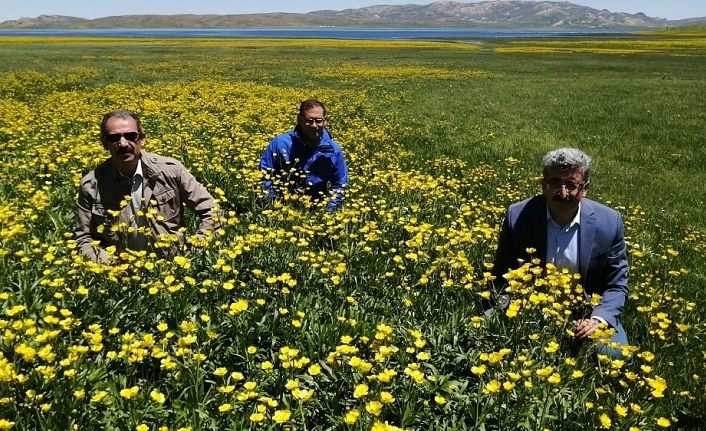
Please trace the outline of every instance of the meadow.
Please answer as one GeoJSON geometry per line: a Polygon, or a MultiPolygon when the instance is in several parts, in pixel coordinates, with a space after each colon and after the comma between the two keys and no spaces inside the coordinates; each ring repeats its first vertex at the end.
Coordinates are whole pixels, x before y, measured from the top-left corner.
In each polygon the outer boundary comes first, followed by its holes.
{"type": "MultiPolygon", "coordinates": [[[[422,429],[527,430],[698,430],[706,428],[706,228],[703,222],[706,176],[706,32],[697,30],[610,39],[431,41],[75,39],[0,38],[0,429],[205,430],[215,429],[368,430],[422,429]],[[499,227],[507,204],[539,192],[540,156],[558,146],[578,146],[594,157],[595,167],[589,196],[619,209],[625,221],[630,263],[630,300],[622,315],[631,342],[622,361],[594,355],[593,343],[573,343],[567,311],[582,301],[568,274],[542,270],[532,261],[514,273],[517,306],[484,319],[482,312],[499,227]],[[209,243],[192,242],[177,259],[140,252],[119,253],[111,265],[92,264],[79,257],[71,234],[78,180],[106,156],[97,139],[101,115],[119,107],[139,112],[148,135],[146,150],[179,158],[219,201],[223,227],[209,243]],[[329,214],[297,194],[272,204],[263,199],[257,162],[269,139],[293,126],[299,100],[315,96],[328,103],[330,131],[346,152],[351,182],[342,211],[329,214]]],[[[188,232],[194,232],[195,220],[187,218],[188,232]]]]}

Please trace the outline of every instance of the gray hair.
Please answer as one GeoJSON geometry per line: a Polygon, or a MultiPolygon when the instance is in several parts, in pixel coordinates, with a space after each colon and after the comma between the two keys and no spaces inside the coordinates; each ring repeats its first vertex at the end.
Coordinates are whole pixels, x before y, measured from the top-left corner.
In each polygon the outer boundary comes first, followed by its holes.
{"type": "Polygon", "coordinates": [[[584,182],[589,184],[590,178],[590,174],[592,167],[592,158],[579,149],[573,148],[560,148],[548,152],[543,158],[542,163],[544,172],[551,170],[560,170],[577,169],[581,172],[584,182]]]}

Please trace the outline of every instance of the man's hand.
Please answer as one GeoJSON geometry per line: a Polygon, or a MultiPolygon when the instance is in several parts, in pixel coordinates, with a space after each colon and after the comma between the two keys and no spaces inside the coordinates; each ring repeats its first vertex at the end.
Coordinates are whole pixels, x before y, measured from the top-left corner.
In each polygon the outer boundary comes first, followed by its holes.
{"type": "Polygon", "coordinates": [[[594,319],[584,319],[577,321],[574,331],[574,337],[580,339],[586,338],[596,331],[600,322],[594,319]]]}

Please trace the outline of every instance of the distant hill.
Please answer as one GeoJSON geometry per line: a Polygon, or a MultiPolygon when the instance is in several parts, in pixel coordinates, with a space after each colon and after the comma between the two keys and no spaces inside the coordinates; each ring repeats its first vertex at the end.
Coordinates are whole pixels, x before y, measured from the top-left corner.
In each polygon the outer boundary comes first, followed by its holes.
{"type": "Polygon", "coordinates": [[[21,18],[0,23],[0,28],[180,28],[272,28],[332,26],[341,27],[482,27],[505,28],[620,28],[645,29],[706,23],[706,17],[671,21],[661,18],[650,17],[642,13],[632,14],[595,9],[567,2],[543,1],[496,0],[476,3],[463,3],[451,1],[440,1],[425,5],[384,5],[342,10],[322,10],[305,13],[274,13],[219,15],[137,15],[115,16],[91,19],[51,15],[44,15],[34,18],[21,18]]]}
{"type": "Polygon", "coordinates": [[[310,13],[323,17],[344,19],[351,23],[362,22],[380,24],[387,22],[412,25],[419,24],[442,26],[542,27],[571,27],[594,28],[637,27],[660,27],[668,24],[666,19],[649,17],[642,13],[634,14],[616,13],[605,10],[598,10],[566,2],[553,2],[549,1],[537,2],[510,0],[500,0],[475,3],[462,3],[450,1],[442,1],[424,5],[376,6],[338,11],[319,11],[310,13]]]}
{"type": "Polygon", "coordinates": [[[87,19],[67,16],[53,15],[40,15],[39,17],[33,18],[24,17],[14,20],[5,21],[0,23],[0,28],[69,28],[80,24],[90,22],[87,19]]]}

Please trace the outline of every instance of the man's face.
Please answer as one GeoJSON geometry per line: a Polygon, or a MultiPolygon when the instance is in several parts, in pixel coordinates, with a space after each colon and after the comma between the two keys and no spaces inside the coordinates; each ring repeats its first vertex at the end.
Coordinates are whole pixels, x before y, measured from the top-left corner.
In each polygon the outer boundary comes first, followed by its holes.
{"type": "Polygon", "coordinates": [[[548,170],[544,172],[542,183],[543,193],[547,200],[548,206],[552,214],[560,214],[575,210],[578,206],[581,199],[586,196],[587,189],[588,185],[584,183],[583,174],[577,169],[568,169],[564,170],[548,170]]]}
{"type": "Polygon", "coordinates": [[[137,124],[133,118],[128,118],[112,117],[105,123],[106,139],[108,141],[103,143],[104,148],[110,152],[114,164],[121,172],[126,173],[134,172],[140,157],[142,147],[144,143],[144,136],[139,134],[137,124]]]}
{"type": "Polygon", "coordinates": [[[323,108],[319,107],[313,107],[298,115],[298,125],[307,143],[314,144],[318,144],[320,141],[323,134],[323,131],[326,125],[326,121],[323,108]]]}

